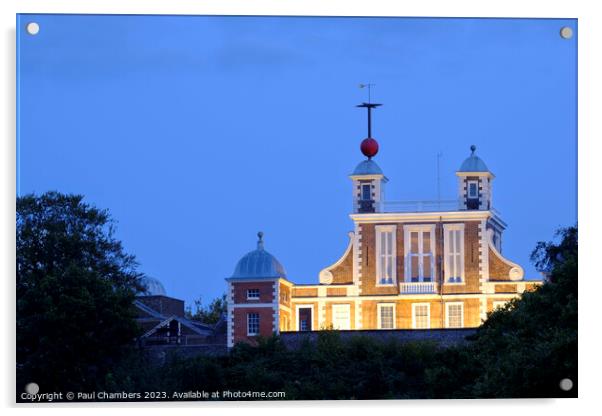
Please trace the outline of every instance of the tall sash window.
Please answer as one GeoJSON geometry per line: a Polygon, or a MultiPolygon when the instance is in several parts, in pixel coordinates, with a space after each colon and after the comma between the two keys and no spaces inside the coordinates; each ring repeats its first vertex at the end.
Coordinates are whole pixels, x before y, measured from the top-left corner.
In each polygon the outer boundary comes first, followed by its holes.
{"type": "Polygon", "coordinates": [[[462,283],[464,280],[464,224],[444,224],[444,259],[445,279],[446,283],[462,283]]]}
{"type": "Polygon", "coordinates": [[[404,234],[405,260],[405,278],[406,282],[433,282],[435,279],[435,225],[420,225],[418,226],[404,226],[405,233],[404,234]]]}
{"type": "Polygon", "coordinates": [[[396,225],[384,225],[382,226],[376,226],[376,285],[396,285],[396,225]]]}

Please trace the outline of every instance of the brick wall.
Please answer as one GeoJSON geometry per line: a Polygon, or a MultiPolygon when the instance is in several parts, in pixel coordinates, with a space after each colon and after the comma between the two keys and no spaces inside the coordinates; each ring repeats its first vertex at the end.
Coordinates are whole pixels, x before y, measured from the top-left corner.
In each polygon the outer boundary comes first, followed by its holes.
{"type": "Polygon", "coordinates": [[[281,282],[279,284],[279,290],[280,294],[279,299],[279,303],[288,307],[290,307],[291,303],[291,298],[292,292],[291,287],[281,282]]]}
{"type": "Polygon", "coordinates": [[[234,292],[234,304],[255,302],[258,303],[271,303],[275,301],[273,298],[274,286],[274,282],[266,281],[268,282],[262,281],[264,282],[233,282],[234,292]],[[259,289],[260,296],[259,300],[247,300],[247,289],[259,289]]]}
{"type": "Polygon", "coordinates": [[[338,287],[333,288],[327,288],[327,296],[346,296],[347,290],[345,287],[338,287]]]}
{"type": "Polygon", "coordinates": [[[513,267],[502,261],[499,256],[498,257],[490,247],[489,249],[489,271],[490,279],[495,280],[510,280],[509,275],[510,269],[513,267]]]}
{"type": "MultiPolygon", "coordinates": [[[[362,275],[361,282],[361,290],[362,295],[390,294],[397,294],[399,290],[398,286],[376,286],[376,237],[375,224],[360,224],[361,240],[361,271],[362,275]]],[[[403,277],[403,233],[400,224],[392,224],[397,225],[396,240],[396,264],[397,282],[402,281],[403,277]]],[[[392,225],[387,223],[377,225],[392,225]]]]}
{"type": "Polygon", "coordinates": [[[349,250],[349,251],[341,263],[337,266],[331,269],[329,269],[333,277],[332,283],[337,283],[342,284],[349,283],[353,283],[353,250],[349,250]]]}
{"type": "Polygon", "coordinates": [[[439,299],[434,300],[430,299],[418,299],[388,300],[362,300],[362,319],[363,329],[378,329],[378,303],[395,304],[396,322],[396,329],[412,329],[412,304],[419,303],[428,303],[430,308],[430,322],[431,328],[445,328],[445,308],[444,304],[450,302],[463,302],[464,306],[464,326],[468,328],[477,327],[481,324],[480,319],[480,303],[479,299],[468,298],[459,300],[444,300],[443,305],[439,299]]]}
{"type": "Polygon", "coordinates": [[[147,306],[163,315],[168,317],[174,315],[180,317],[184,317],[184,301],[166,296],[162,296],[143,296],[136,298],[141,302],[147,306]]]}
{"type": "MultiPolygon", "coordinates": [[[[464,284],[455,284],[451,285],[447,284],[443,285],[443,294],[470,293],[479,293],[479,221],[468,221],[464,223],[464,271],[465,275],[464,284]]],[[[443,252],[443,243],[439,245],[441,254],[443,252]]],[[[445,263],[442,261],[442,265],[445,263]]],[[[439,239],[439,234],[437,234],[439,239]]]]}
{"type": "Polygon", "coordinates": [[[265,307],[254,308],[252,306],[248,307],[238,307],[233,310],[234,336],[234,343],[245,341],[243,342],[255,343],[255,338],[257,337],[247,335],[247,313],[259,313],[259,333],[261,336],[268,337],[272,335],[274,331],[273,330],[274,318],[273,314],[274,312],[273,308],[265,307]]]}
{"type": "Polygon", "coordinates": [[[495,293],[516,293],[517,291],[517,285],[515,284],[502,284],[500,285],[495,285],[495,293]]]}
{"type": "MultiPolygon", "coordinates": [[[[465,279],[463,284],[453,285],[443,285],[443,294],[468,293],[479,293],[479,221],[465,221],[464,226],[464,251],[465,255],[464,264],[465,279]]],[[[376,286],[376,237],[375,224],[359,224],[361,235],[361,264],[362,276],[361,285],[362,295],[396,294],[399,290],[397,286],[376,286]]],[[[405,277],[404,226],[409,225],[414,225],[418,223],[396,224],[396,274],[398,283],[403,282],[405,277]]],[[[444,250],[442,238],[443,234],[442,229],[443,224],[436,222],[435,233],[436,242],[435,279],[438,282],[442,280],[444,262],[443,258],[444,250]]],[[[377,225],[391,225],[385,223],[377,225]]],[[[431,224],[433,223],[419,223],[421,224],[431,224]]]]}
{"type": "Polygon", "coordinates": [[[480,299],[466,299],[462,302],[464,302],[464,327],[477,327],[481,325],[480,306],[480,299]]]}
{"type": "Polygon", "coordinates": [[[309,288],[297,287],[293,287],[293,297],[314,297],[318,295],[317,290],[317,288],[309,288]]]}

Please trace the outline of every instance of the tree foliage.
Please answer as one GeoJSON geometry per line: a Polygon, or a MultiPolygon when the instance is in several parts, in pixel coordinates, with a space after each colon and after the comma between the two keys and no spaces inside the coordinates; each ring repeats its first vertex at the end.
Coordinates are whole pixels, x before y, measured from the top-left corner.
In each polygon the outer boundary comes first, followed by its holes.
{"type": "Polygon", "coordinates": [[[226,294],[214,299],[208,306],[203,306],[202,301],[200,297],[194,301],[195,307],[194,314],[189,308],[186,312],[187,318],[208,324],[214,324],[218,322],[222,316],[224,316],[227,312],[227,301],[226,294]]]}
{"type": "MultiPolygon", "coordinates": [[[[575,397],[577,393],[577,264],[578,260],[577,227],[559,230],[556,241],[538,243],[532,255],[534,264],[550,277],[544,285],[490,314],[487,320],[465,344],[446,348],[430,343],[403,343],[377,340],[359,335],[344,341],[335,330],[321,330],[315,343],[305,342],[297,349],[288,349],[278,336],[259,339],[258,345],[238,344],[225,356],[202,355],[191,358],[173,355],[162,364],[155,363],[141,351],[130,345],[136,333],[131,304],[140,283],[134,257],[124,253],[122,246],[113,236],[114,223],[106,212],[83,203],[81,196],[48,193],[38,197],[30,195],[17,200],[17,373],[19,386],[34,380],[45,391],[104,389],[108,391],[284,391],[287,399],[333,399],[575,397]],[[575,386],[569,393],[559,389],[559,381],[570,378],[575,386]]],[[[199,299],[194,313],[187,311],[189,318],[215,324],[226,311],[225,294],[204,307],[199,299]]]]}
{"type": "Polygon", "coordinates": [[[372,399],[577,397],[577,229],[572,227],[559,231],[560,242],[539,243],[533,255],[536,265],[549,271],[550,280],[537,290],[525,294],[502,309],[491,313],[488,320],[466,344],[445,348],[429,343],[401,343],[393,341],[384,342],[359,335],[349,340],[342,340],[336,330],[321,330],[315,343],[306,342],[298,349],[287,349],[279,337],[261,338],[257,346],[237,344],[226,357],[201,356],[187,359],[177,357],[167,362],[149,378],[148,363],[139,363],[140,374],[128,366],[127,377],[129,387],[138,385],[161,390],[167,389],[221,391],[225,390],[284,391],[287,399],[372,399]],[[559,381],[570,377],[575,387],[567,393],[559,388],[559,381]]]}
{"type": "Polygon", "coordinates": [[[549,273],[549,281],[535,291],[525,293],[519,300],[515,300],[503,310],[493,312],[478,331],[475,339],[466,350],[467,360],[472,357],[474,361],[474,381],[464,393],[478,397],[576,397],[577,391],[577,292],[578,234],[576,226],[558,230],[559,242],[539,242],[531,256],[537,267],[549,273]],[[558,383],[565,378],[573,380],[574,388],[568,392],[561,390],[558,383]]]}
{"type": "Polygon", "coordinates": [[[137,334],[137,326],[134,320],[132,304],[135,295],[141,288],[139,284],[140,273],[136,271],[137,264],[134,257],[125,253],[121,243],[114,238],[114,223],[106,210],[100,210],[83,202],[83,196],[49,192],[40,196],[28,195],[17,199],[16,239],[17,359],[17,376],[18,388],[31,381],[40,385],[41,392],[92,388],[122,352],[122,346],[131,342],[137,334]]]}

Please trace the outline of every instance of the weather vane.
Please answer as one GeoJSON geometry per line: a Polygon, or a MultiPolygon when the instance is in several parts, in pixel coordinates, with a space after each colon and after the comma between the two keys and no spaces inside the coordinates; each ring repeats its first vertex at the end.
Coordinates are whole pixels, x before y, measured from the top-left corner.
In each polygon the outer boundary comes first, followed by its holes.
{"type": "Polygon", "coordinates": [[[368,103],[372,102],[371,101],[371,87],[375,86],[375,84],[369,83],[365,84],[361,83],[360,85],[359,83],[359,88],[363,89],[364,88],[368,88],[368,103]]]}
{"type": "Polygon", "coordinates": [[[368,138],[372,138],[371,128],[372,122],[371,113],[372,109],[381,106],[382,104],[371,103],[371,87],[375,86],[375,84],[367,83],[369,84],[359,84],[359,87],[363,89],[367,87],[368,89],[368,98],[369,98],[367,103],[362,103],[356,107],[367,108],[368,122],[368,138]]]}

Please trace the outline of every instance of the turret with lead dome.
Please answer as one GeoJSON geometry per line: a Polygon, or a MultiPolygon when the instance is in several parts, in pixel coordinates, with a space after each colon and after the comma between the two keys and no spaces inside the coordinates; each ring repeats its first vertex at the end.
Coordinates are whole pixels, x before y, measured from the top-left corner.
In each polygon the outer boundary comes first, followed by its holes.
{"type": "Polygon", "coordinates": [[[483,160],[476,155],[476,145],[471,145],[471,155],[465,159],[456,174],[458,178],[458,195],[459,209],[464,210],[490,210],[492,207],[492,182],[495,176],[487,167],[483,160]]]}

